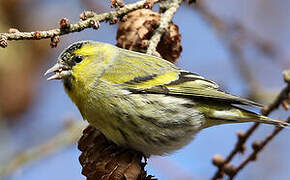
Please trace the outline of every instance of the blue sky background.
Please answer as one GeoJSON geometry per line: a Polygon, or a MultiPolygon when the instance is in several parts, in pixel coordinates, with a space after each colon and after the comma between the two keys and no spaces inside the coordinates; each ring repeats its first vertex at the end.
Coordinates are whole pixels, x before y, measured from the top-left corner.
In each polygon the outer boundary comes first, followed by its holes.
{"type": "MultiPolygon", "coordinates": [[[[41,75],[49,67],[54,64],[59,53],[68,45],[78,40],[96,40],[115,44],[117,25],[109,25],[103,22],[99,30],[87,30],[62,37],[58,47],[54,49],[48,49],[54,53],[39,70],[39,83],[36,100],[30,109],[21,117],[22,121],[8,130],[2,130],[0,141],[1,152],[5,152],[6,156],[0,158],[0,165],[11,158],[16,153],[29,148],[47,140],[63,129],[65,122],[61,121],[65,115],[72,115],[79,118],[81,117],[77,109],[66,95],[62,86],[61,82],[49,82],[41,75]]],[[[247,61],[257,77],[267,89],[280,89],[284,86],[281,73],[283,69],[290,67],[290,63],[284,59],[289,59],[290,36],[289,32],[290,28],[288,8],[290,4],[287,0],[282,0],[274,6],[270,6],[271,2],[267,0],[262,3],[261,0],[239,2],[227,0],[215,2],[210,2],[209,6],[215,13],[229,21],[241,21],[252,31],[262,37],[274,42],[282,50],[282,61],[278,63],[260,56],[249,50],[250,55],[255,54],[247,61]]],[[[178,25],[182,38],[183,51],[177,65],[187,70],[198,73],[209,79],[216,81],[229,92],[242,96],[246,93],[246,85],[234,65],[227,49],[211,27],[193,8],[183,5],[179,10],[174,18],[174,22],[178,25]]],[[[216,153],[225,155],[230,152],[236,141],[235,133],[239,130],[247,130],[251,123],[234,125],[226,125],[209,128],[201,131],[189,145],[171,155],[163,157],[151,157],[147,166],[148,173],[157,177],[162,180],[167,179],[209,179],[214,173],[216,169],[211,163],[212,158],[216,153]]],[[[28,164],[19,169],[11,176],[4,178],[8,180],[27,180],[40,179],[44,180],[59,179],[86,179],[81,174],[81,167],[78,161],[79,152],[74,144],[52,155],[28,164]]],[[[238,175],[237,179],[278,179],[285,180],[290,177],[289,165],[290,155],[289,130],[284,130],[273,140],[259,156],[258,161],[250,164],[238,175]]],[[[55,0],[44,0],[32,6],[26,6],[22,8],[32,8],[31,14],[27,17],[27,21],[36,22],[44,22],[39,29],[39,23],[32,24],[30,28],[25,31],[54,28],[58,25],[58,19],[65,17],[69,18],[71,22],[77,21],[81,12],[85,9],[78,0],[65,0],[60,2],[55,0]]],[[[274,127],[263,125],[250,140],[257,139],[263,139],[274,127]]],[[[276,118],[286,118],[289,112],[280,111],[272,114],[276,118]]],[[[245,157],[240,155],[232,161],[236,164],[245,157]]],[[[108,0],[104,5],[108,7],[105,11],[110,10],[108,0]]],[[[246,154],[250,153],[250,145],[248,142],[248,150],[246,154]]]]}

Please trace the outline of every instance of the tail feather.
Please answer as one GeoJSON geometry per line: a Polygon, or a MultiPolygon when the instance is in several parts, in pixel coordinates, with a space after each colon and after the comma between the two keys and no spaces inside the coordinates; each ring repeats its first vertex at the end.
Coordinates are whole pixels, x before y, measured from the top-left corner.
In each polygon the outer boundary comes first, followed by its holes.
{"type": "MultiPolygon", "coordinates": [[[[229,109],[225,110],[216,110],[211,113],[210,114],[208,118],[217,120],[221,120],[225,122],[224,123],[234,123],[251,122],[255,122],[267,124],[274,125],[278,127],[286,128],[290,128],[290,124],[288,122],[280,120],[275,120],[265,116],[240,108],[236,107],[232,107],[229,111],[229,109]]],[[[222,124],[223,123],[218,123],[218,124],[222,124]]]]}

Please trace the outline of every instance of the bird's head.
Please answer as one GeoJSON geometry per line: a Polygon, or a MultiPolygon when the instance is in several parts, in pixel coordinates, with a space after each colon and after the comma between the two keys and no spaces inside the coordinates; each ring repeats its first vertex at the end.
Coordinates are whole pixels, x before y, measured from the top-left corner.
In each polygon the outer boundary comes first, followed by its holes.
{"type": "Polygon", "coordinates": [[[86,83],[91,80],[97,77],[102,72],[104,67],[111,59],[113,52],[113,46],[105,43],[90,41],[81,41],[74,43],[67,48],[62,52],[58,58],[57,63],[52,67],[46,71],[45,75],[52,73],[55,73],[46,80],[57,80],[61,79],[68,90],[72,88],[73,81],[81,82],[86,83]]]}

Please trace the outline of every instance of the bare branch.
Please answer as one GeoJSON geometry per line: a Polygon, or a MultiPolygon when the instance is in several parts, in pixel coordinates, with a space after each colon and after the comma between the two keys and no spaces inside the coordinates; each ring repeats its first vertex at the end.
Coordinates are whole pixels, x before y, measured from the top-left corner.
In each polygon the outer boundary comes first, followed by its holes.
{"type": "MultiPolygon", "coordinates": [[[[240,171],[249,163],[252,161],[256,160],[259,152],[262,151],[265,146],[277,135],[280,131],[284,129],[285,128],[280,127],[276,127],[273,132],[266,137],[262,142],[256,141],[254,141],[252,145],[253,151],[238,167],[233,169],[233,170],[230,174],[230,179],[233,179],[237,174],[240,171]]],[[[286,122],[290,122],[290,117],[289,117],[286,122]]]]}
{"type": "MultiPolygon", "coordinates": [[[[234,148],[231,152],[222,163],[219,164],[217,172],[215,174],[212,179],[215,180],[220,178],[223,177],[223,174],[225,166],[231,161],[236,154],[240,152],[244,152],[245,150],[245,143],[255,130],[258,128],[259,124],[260,123],[255,123],[255,124],[244,133],[245,132],[240,131],[237,133],[238,139],[238,140],[234,148]]],[[[215,161],[215,157],[217,157],[216,155],[213,159],[213,161],[215,161]]]]}
{"type": "MultiPolygon", "coordinates": [[[[81,31],[87,28],[93,28],[97,29],[98,27],[99,22],[107,21],[111,21],[121,17],[126,14],[137,9],[143,8],[146,3],[149,3],[145,0],[141,0],[141,1],[131,4],[129,4],[125,6],[114,11],[108,12],[109,13],[98,14],[90,12],[91,13],[87,13],[87,17],[86,19],[84,18],[78,22],[74,24],[68,24],[66,28],[60,28],[43,31],[26,32],[4,33],[0,33],[0,46],[2,47],[6,47],[7,45],[7,41],[12,40],[36,40],[52,38],[72,33],[81,31]]],[[[159,0],[154,0],[155,3],[161,1],[159,0]]],[[[84,13],[82,13],[82,18],[84,13]]]]}
{"type": "Polygon", "coordinates": [[[284,88],[275,100],[274,102],[267,106],[266,106],[262,109],[262,113],[265,115],[267,115],[274,110],[278,108],[281,103],[286,110],[287,110],[289,105],[288,102],[289,104],[290,94],[289,96],[290,90],[290,70],[285,70],[283,74],[284,74],[284,81],[289,84],[284,88]]]}
{"type": "Polygon", "coordinates": [[[0,168],[0,180],[2,176],[6,176],[12,173],[17,169],[24,165],[25,164],[30,163],[34,161],[39,159],[56,152],[65,147],[74,143],[78,140],[80,136],[82,131],[87,125],[88,124],[83,121],[70,121],[64,130],[46,142],[30,149],[24,151],[16,155],[15,157],[0,168]]]}
{"type": "Polygon", "coordinates": [[[250,39],[248,33],[242,24],[238,23],[234,23],[230,24],[226,22],[222,19],[217,16],[208,9],[205,5],[203,1],[199,1],[196,5],[196,10],[207,20],[217,33],[223,42],[228,48],[233,61],[240,73],[242,77],[249,86],[250,94],[256,94],[256,92],[260,92],[262,88],[259,82],[253,74],[245,60],[246,58],[243,51],[247,40],[253,40],[253,34],[250,39]]]}
{"type": "MultiPolygon", "coordinates": [[[[253,38],[254,36],[250,36],[243,26],[239,23],[233,24],[229,24],[224,21],[214,14],[207,9],[201,0],[196,6],[196,10],[198,10],[212,26],[216,31],[226,45],[227,45],[232,56],[235,61],[236,66],[240,72],[242,76],[249,85],[251,93],[249,94],[254,95],[258,93],[256,92],[261,92],[261,87],[258,82],[249,69],[245,61],[244,50],[245,40],[251,41],[258,46],[259,49],[263,50],[258,42],[258,38],[253,38]]],[[[229,163],[237,153],[245,151],[245,143],[248,139],[258,127],[260,123],[256,123],[245,132],[238,132],[238,141],[233,149],[229,155],[225,158],[221,158],[221,156],[215,156],[213,159],[213,163],[219,168],[215,174],[212,179],[217,179],[223,177],[224,172],[230,177],[234,177],[237,172],[234,166],[229,163]]],[[[267,115],[275,109],[281,104],[287,108],[288,106],[288,101],[286,101],[289,93],[288,85],[280,94],[273,104],[264,107],[262,111],[263,115],[267,115]]],[[[240,169],[242,169],[247,163],[244,165],[242,164],[240,169]]],[[[271,134],[270,137],[274,137],[276,135],[271,134]]],[[[265,41],[259,41],[264,43],[261,44],[266,44],[265,41]]],[[[263,147],[269,142],[267,142],[263,147]]],[[[258,153],[259,151],[255,152],[258,153]]]]}
{"type": "MultiPolygon", "coordinates": [[[[215,165],[219,168],[215,174],[212,179],[218,179],[222,177],[224,172],[232,179],[236,176],[237,173],[241,170],[250,162],[256,159],[259,152],[278,134],[283,128],[279,127],[276,127],[274,131],[266,138],[261,142],[254,142],[252,145],[254,151],[236,168],[231,168],[231,170],[229,171],[225,171],[225,166],[226,168],[229,164],[229,163],[238,152],[243,152],[245,148],[245,143],[252,133],[256,130],[259,125],[259,123],[255,123],[250,129],[248,129],[246,133],[241,133],[243,132],[238,133],[238,141],[235,147],[225,160],[221,161],[219,156],[215,156],[213,159],[214,165],[215,165]]],[[[290,97],[290,70],[286,70],[285,72],[284,70],[284,79],[287,84],[287,87],[283,89],[274,101],[270,105],[266,106],[262,109],[262,114],[266,116],[279,107],[279,106],[284,103],[287,107],[290,97]]],[[[287,122],[289,122],[290,118],[288,118],[287,122]]]]}
{"type": "Polygon", "coordinates": [[[167,31],[170,23],[175,13],[179,7],[182,1],[183,0],[173,0],[169,5],[169,9],[166,10],[164,14],[162,14],[159,27],[155,30],[153,35],[151,39],[149,41],[149,45],[147,50],[147,54],[154,55],[158,54],[158,51],[157,53],[156,48],[160,40],[162,35],[167,31]]]}

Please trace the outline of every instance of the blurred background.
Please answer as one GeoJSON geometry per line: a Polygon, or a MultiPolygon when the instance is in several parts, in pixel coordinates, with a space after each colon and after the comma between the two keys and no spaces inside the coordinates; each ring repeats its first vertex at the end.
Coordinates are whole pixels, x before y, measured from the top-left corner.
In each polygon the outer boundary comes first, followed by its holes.
{"type": "MultiPolygon", "coordinates": [[[[236,1],[226,0],[214,1],[204,0],[199,8],[184,2],[174,17],[173,21],[179,28],[183,50],[179,59],[176,64],[184,69],[198,73],[207,78],[218,82],[225,91],[238,95],[256,100],[265,104],[271,102],[284,86],[282,75],[282,70],[290,68],[290,14],[289,9],[290,1],[252,0],[236,1]]],[[[81,117],[77,109],[66,95],[61,83],[57,81],[49,82],[43,76],[44,71],[56,62],[56,58],[65,47],[78,40],[96,40],[116,44],[116,35],[118,24],[114,25],[103,23],[98,31],[89,29],[78,33],[62,36],[57,48],[49,48],[50,40],[32,41],[10,41],[8,47],[0,50],[0,171],[8,167],[12,161],[22,153],[43,145],[69,128],[72,123],[80,123],[81,117]]],[[[210,179],[216,170],[211,161],[215,154],[227,155],[231,150],[236,142],[236,132],[250,127],[251,123],[244,124],[224,125],[206,129],[200,132],[190,144],[182,149],[168,156],[162,157],[151,157],[146,168],[148,173],[160,179],[210,179]]],[[[58,20],[66,16],[72,23],[79,20],[79,14],[85,10],[92,10],[98,13],[110,11],[110,1],[86,0],[45,0],[41,1],[31,0],[0,0],[0,32],[7,32],[9,28],[16,28],[21,31],[45,30],[59,27],[58,20]]],[[[70,137],[65,142],[66,146],[56,147],[44,146],[53,149],[49,155],[34,159],[35,154],[31,154],[31,159],[21,158],[18,163],[23,165],[18,168],[11,167],[12,171],[0,178],[9,180],[58,179],[86,179],[81,174],[81,167],[78,161],[79,153],[76,142],[69,142],[79,137],[70,137]]],[[[290,146],[289,142],[290,130],[284,130],[269,144],[259,156],[257,161],[248,165],[243,171],[239,173],[236,179],[274,179],[285,180],[290,178],[290,146]]],[[[270,126],[262,125],[250,140],[261,140],[274,129],[270,126]]],[[[281,109],[271,114],[272,117],[285,119],[290,113],[281,109]]],[[[242,161],[245,156],[240,155],[233,160],[234,164],[242,161]]],[[[129,4],[136,1],[123,1],[129,4]]],[[[74,136],[69,133],[62,136],[74,136]]],[[[259,113],[259,108],[253,110],[259,113]]],[[[247,154],[252,151],[248,148],[247,154]]]]}

